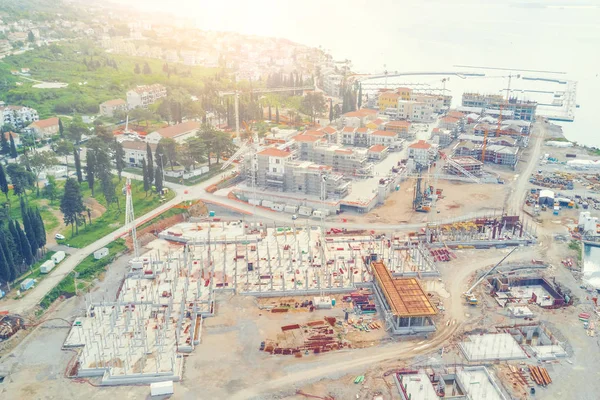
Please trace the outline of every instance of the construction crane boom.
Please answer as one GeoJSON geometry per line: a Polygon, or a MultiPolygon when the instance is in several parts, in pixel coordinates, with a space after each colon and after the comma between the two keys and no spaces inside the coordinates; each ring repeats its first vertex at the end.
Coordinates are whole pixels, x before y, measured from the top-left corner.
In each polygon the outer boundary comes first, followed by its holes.
{"type": "Polygon", "coordinates": [[[515,251],[516,251],[518,247],[515,247],[495,265],[471,286],[465,294],[466,295],[471,295],[472,291],[490,274],[507,258],[515,251]]]}

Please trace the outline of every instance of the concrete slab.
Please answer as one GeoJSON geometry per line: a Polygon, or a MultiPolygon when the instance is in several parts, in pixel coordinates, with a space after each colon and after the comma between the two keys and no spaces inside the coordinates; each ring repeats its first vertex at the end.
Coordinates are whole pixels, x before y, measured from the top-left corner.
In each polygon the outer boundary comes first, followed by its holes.
{"type": "Polygon", "coordinates": [[[498,334],[470,335],[466,341],[460,343],[459,346],[465,357],[468,361],[481,361],[504,360],[524,359],[528,357],[521,347],[511,335],[507,333],[502,333],[498,334]]]}
{"type": "Polygon", "coordinates": [[[457,372],[457,377],[460,381],[471,399],[500,400],[506,400],[506,398],[490,373],[485,367],[474,367],[472,368],[465,368],[457,372]]]}

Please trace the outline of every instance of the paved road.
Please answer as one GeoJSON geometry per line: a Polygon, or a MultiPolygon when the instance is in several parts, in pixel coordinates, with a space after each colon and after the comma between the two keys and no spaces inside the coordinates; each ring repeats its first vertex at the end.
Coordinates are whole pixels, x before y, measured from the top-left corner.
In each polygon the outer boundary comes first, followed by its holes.
{"type": "MultiPolygon", "coordinates": [[[[0,310],[7,310],[13,313],[22,314],[34,308],[49,291],[51,290],[84,259],[95,251],[107,245],[119,237],[127,233],[128,228],[124,226],[109,234],[84,248],[78,249],[70,249],[68,258],[56,267],[49,276],[39,282],[34,288],[29,290],[22,299],[16,300],[10,298],[0,302],[0,310]]],[[[173,184],[165,182],[165,186],[169,187],[176,192],[176,196],[171,200],[161,205],[157,208],[144,215],[135,219],[136,224],[140,224],[166,211],[173,206],[182,202],[193,198],[197,198],[197,194],[205,193],[204,188],[220,180],[222,176],[216,176],[192,188],[181,185],[173,184]]],[[[124,173],[123,176],[139,179],[138,176],[124,173]]]]}

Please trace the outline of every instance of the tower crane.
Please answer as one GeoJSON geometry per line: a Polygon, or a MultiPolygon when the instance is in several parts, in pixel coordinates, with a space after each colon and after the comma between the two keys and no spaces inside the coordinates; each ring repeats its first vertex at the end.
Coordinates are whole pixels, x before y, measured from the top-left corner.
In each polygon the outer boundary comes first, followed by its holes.
{"type": "Polygon", "coordinates": [[[515,251],[516,251],[518,247],[515,247],[486,273],[473,284],[464,294],[466,300],[468,304],[474,306],[478,304],[478,300],[472,293],[473,290],[490,274],[507,258],[515,251]]]}

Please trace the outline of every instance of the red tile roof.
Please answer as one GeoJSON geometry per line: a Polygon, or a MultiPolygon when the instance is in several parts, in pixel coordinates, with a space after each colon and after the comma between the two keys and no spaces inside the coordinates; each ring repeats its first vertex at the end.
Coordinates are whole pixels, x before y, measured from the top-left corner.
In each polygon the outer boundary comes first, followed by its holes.
{"type": "Polygon", "coordinates": [[[391,131],[375,130],[377,131],[372,132],[372,135],[375,136],[394,137],[396,137],[398,133],[391,131]]]}
{"type": "Polygon", "coordinates": [[[122,99],[112,99],[114,100],[109,100],[102,103],[100,104],[102,105],[115,107],[116,106],[122,106],[126,105],[126,101],[122,99]]]}
{"type": "MultiPolygon", "coordinates": [[[[124,149],[131,150],[133,150],[146,151],[147,147],[147,143],[146,142],[138,141],[127,140],[120,143],[124,149]]],[[[154,152],[156,149],[157,145],[155,144],[149,144],[152,151],[154,152]]]]}
{"type": "Polygon", "coordinates": [[[297,142],[315,142],[320,140],[321,138],[316,136],[304,134],[300,134],[293,137],[293,139],[297,142]]]}
{"type": "Polygon", "coordinates": [[[383,152],[387,147],[383,145],[372,145],[368,150],[369,152],[373,152],[378,153],[383,152]]]}
{"type": "Polygon", "coordinates": [[[385,122],[384,120],[380,119],[376,119],[372,121],[368,124],[374,124],[378,126],[385,122]]]}
{"type": "Polygon", "coordinates": [[[361,109],[343,114],[344,117],[356,117],[361,118],[373,115],[374,115],[378,112],[376,110],[366,109],[367,108],[363,108],[361,109]]]}
{"type": "Polygon", "coordinates": [[[397,121],[391,121],[386,123],[385,126],[398,127],[410,127],[411,123],[407,121],[399,120],[397,121]]]}
{"type": "Polygon", "coordinates": [[[454,124],[458,122],[459,120],[460,119],[451,116],[447,116],[442,118],[441,117],[441,121],[448,124],[454,124]]]}
{"type": "Polygon", "coordinates": [[[370,130],[368,128],[364,127],[360,128],[358,128],[357,127],[356,132],[361,133],[366,133],[370,130]]]}
{"type": "Polygon", "coordinates": [[[345,132],[355,132],[356,128],[352,127],[344,127],[342,131],[345,132]]]}
{"type": "Polygon", "coordinates": [[[314,130],[304,131],[303,135],[309,135],[319,137],[324,137],[325,135],[326,134],[322,131],[320,131],[314,130]]]}
{"type": "Polygon", "coordinates": [[[352,150],[348,149],[339,149],[335,150],[335,153],[344,154],[351,154],[353,153],[352,150]]]}
{"type": "Polygon", "coordinates": [[[429,149],[431,148],[431,144],[428,143],[423,140],[419,140],[419,141],[410,145],[409,148],[418,149],[429,149]]]}
{"type": "Polygon", "coordinates": [[[259,155],[273,157],[278,157],[283,158],[291,156],[291,153],[286,151],[281,150],[271,147],[273,148],[267,148],[257,153],[259,155]]]}
{"type": "Polygon", "coordinates": [[[457,111],[451,111],[447,113],[448,118],[449,117],[457,118],[459,119],[463,118],[465,114],[461,112],[457,111]]]}
{"type": "Polygon", "coordinates": [[[34,128],[44,129],[49,127],[56,126],[59,124],[59,118],[57,117],[53,117],[47,119],[36,121],[30,124],[30,127],[36,127],[34,128]]]}
{"type": "Polygon", "coordinates": [[[196,121],[187,121],[180,124],[175,125],[160,129],[156,131],[164,138],[175,138],[183,134],[196,130],[200,128],[200,123],[196,121]]]}
{"type": "Polygon", "coordinates": [[[328,134],[332,134],[338,132],[336,131],[338,130],[331,126],[329,126],[322,128],[321,131],[326,133],[328,134]]]}

